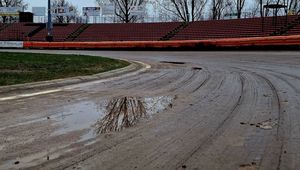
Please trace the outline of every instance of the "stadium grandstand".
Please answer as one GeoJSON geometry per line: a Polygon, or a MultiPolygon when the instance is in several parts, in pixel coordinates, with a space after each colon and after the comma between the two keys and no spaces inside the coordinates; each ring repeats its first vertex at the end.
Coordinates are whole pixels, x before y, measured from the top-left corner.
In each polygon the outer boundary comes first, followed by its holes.
{"type": "MultiPolygon", "coordinates": [[[[68,23],[70,24],[53,24],[53,37],[55,42],[73,41],[88,42],[111,41],[156,41],[179,40],[199,40],[210,39],[229,38],[252,37],[262,37],[278,35],[300,35],[300,15],[292,15],[288,16],[257,18],[238,19],[220,20],[198,21],[188,23],[184,22],[145,23],[132,23],[88,24],[68,23]]],[[[6,24],[0,24],[0,41],[45,41],[45,36],[47,32],[46,24],[42,23],[10,23],[6,24]]]]}
{"type": "MultiPolygon", "coordinates": [[[[242,17],[242,10],[220,13],[213,13],[219,11],[211,11],[205,8],[212,16],[205,18],[200,17],[201,13],[193,13],[177,18],[172,18],[168,20],[160,19],[153,22],[149,22],[144,18],[145,12],[149,7],[142,1],[135,1],[139,2],[127,10],[131,11],[127,14],[120,13],[125,6],[118,6],[110,4],[103,4],[97,1],[99,6],[91,7],[82,7],[81,15],[76,12],[76,7],[67,1],[58,0],[54,1],[48,0],[48,10],[44,7],[33,7],[32,12],[25,12],[21,2],[17,7],[0,7],[0,25],[0,41],[4,42],[8,41],[31,42],[45,42],[49,41],[60,42],[130,42],[128,41],[143,42],[157,41],[164,42],[169,41],[200,40],[206,40],[259,37],[263,38],[271,36],[283,36],[300,35],[300,16],[297,4],[288,6],[286,0],[279,4],[272,1],[262,4],[256,4],[256,9],[261,8],[255,15],[242,17]],[[102,22],[90,22],[91,20],[96,21],[100,21],[100,16],[113,16],[114,22],[110,23],[102,22]],[[43,18],[41,22],[35,20],[34,17],[43,18]],[[295,7],[293,11],[291,6],[295,7]]],[[[171,17],[176,17],[183,12],[176,8],[172,7],[172,3],[165,3],[167,7],[173,10],[171,17]]],[[[154,14],[159,5],[156,4],[152,10],[154,14]]],[[[198,1],[197,7],[206,6],[198,1]]],[[[155,4],[155,1],[146,2],[155,4]]],[[[188,8],[191,12],[195,10],[188,8]]],[[[191,8],[196,8],[192,4],[191,8]]],[[[160,14],[167,15],[159,11],[160,14]]]]}

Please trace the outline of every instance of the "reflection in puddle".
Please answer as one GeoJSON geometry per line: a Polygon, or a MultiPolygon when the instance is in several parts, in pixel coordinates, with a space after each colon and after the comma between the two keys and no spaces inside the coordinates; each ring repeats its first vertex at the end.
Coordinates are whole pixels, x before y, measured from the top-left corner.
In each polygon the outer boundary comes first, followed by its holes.
{"type": "Polygon", "coordinates": [[[96,133],[103,133],[113,131],[119,131],[123,129],[124,128],[130,127],[134,125],[142,118],[146,117],[146,110],[144,102],[143,100],[139,98],[129,97],[124,97],[117,99],[113,99],[108,103],[107,108],[107,113],[105,117],[99,120],[96,124],[96,133]]]}
{"type": "MultiPolygon", "coordinates": [[[[58,148],[52,148],[45,145],[44,151],[22,156],[5,162],[6,163],[0,165],[1,168],[7,169],[13,166],[16,169],[23,167],[29,167],[47,161],[55,159],[68,152],[72,151],[71,145],[75,143],[84,142],[85,146],[90,145],[98,141],[94,139],[98,134],[107,133],[103,136],[112,135],[106,132],[119,131],[128,127],[132,127],[142,119],[151,117],[153,114],[161,112],[171,107],[175,97],[163,96],[157,97],[148,97],[144,98],[140,97],[128,97],[114,98],[110,100],[103,100],[96,102],[90,101],[73,104],[64,107],[62,112],[58,110],[46,118],[40,118],[21,124],[24,125],[31,124],[37,122],[43,122],[47,126],[52,124],[54,128],[50,127],[55,131],[49,136],[55,138],[59,135],[66,135],[64,139],[66,139],[65,143],[58,148]],[[67,146],[71,148],[66,150],[67,146]]],[[[0,145],[0,151],[4,150],[6,146],[0,145]]]]}
{"type": "Polygon", "coordinates": [[[172,103],[174,99],[173,97],[165,96],[161,96],[157,97],[149,97],[145,98],[139,97],[128,97],[114,98],[110,100],[103,100],[97,103],[91,102],[86,102],[69,106],[67,107],[68,111],[54,117],[53,118],[60,127],[53,135],[58,135],[65,134],[70,132],[75,131],[85,130],[85,132],[81,137],[81,141],[85,141],[94,138],[98,134],[110,132],[115,131],[119,131],[125,128],[132,127],[142,119],[151,117],[153,114],[161,112],[168,108],[172,106],[172,103]]]}
{"type": "Polygon", "coordinates": [[[169,97],[162,96],[162,97],[145,98],[133,97],[126,97],[113,99],[107,104],[106,109],[106,116],[97,121],[95,125],[96,129],[95,128],[96,134],[109,132],[114,131],[119,131],[123,129],[123,128],[127,128],[133,126],[140,120],[148,117],[155,113],[161,112],[162,111],[171,105],[173,99],[169,97]]]}

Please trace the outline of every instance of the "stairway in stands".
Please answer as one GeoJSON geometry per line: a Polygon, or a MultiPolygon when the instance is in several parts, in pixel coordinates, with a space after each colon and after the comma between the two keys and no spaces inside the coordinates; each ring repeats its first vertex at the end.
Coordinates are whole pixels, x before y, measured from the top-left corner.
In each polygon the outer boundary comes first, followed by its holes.
{"type": "Polygon", "coordinates": [[[39,32],[46,28],[46,24],[40,24],[40,26],[36,29],[35,29],[26,36],[30,38],[32,37],[38,33],[39,32]]]}
{"type": "Polygon", "coordinates": [[[292,21],[288,23],[286,23],[288,24],[278,29],[272,33],[271,32],[270,36],[274,36],[287,35],[289,31],[290,30],[294,28],[299,25],[300,25],[300,15],[298,15],[298,17],[292,21]]]}
{"type": "Polygon", "coordinates": [[[0,31],[2,31],[7,28],[7,27],[11,25],[12,24],[2,24],[4,25],[0,26],[0,31]]]}
{"type": "Polygon", "coordinates": [[[68,36],[64,41],[73,41],[83,32],[91,25],[88,24],[82,24],[79,28],[69,35],[68,36]]]}
{"type": "Polygon", "coordinates": [[[174,37],[175,35],[186,28],[189,24],[188,22],[185,22],[181,24],[173,30],[169,32],[164,36],[161,38],[160,37],[160,41],[167,41],[174,37]]]}

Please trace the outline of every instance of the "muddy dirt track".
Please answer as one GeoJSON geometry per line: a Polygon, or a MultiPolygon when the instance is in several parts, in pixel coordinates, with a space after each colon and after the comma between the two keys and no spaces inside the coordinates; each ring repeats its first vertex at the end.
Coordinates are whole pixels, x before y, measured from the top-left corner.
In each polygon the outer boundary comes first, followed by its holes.
{"type": "Polygon", "coordinates": [[[151,68],[137,74],[119,77],[103,82],[83,83],[46,94],[0,101],[0,169],[16,169],[20,168],[39,169],[181,169],[196,169],[200,170],[215,169],[298,169],[300,165],[300,52],[145,52],[49,51],[41,51],[52,53],[76,53],[107,56],[140,61],[149,64],[151,68]]]}

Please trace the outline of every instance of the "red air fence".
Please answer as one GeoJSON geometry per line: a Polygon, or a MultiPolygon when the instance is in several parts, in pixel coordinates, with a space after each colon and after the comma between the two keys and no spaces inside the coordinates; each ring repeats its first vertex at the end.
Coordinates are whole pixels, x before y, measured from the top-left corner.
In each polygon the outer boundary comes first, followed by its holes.
{"type": "Polygon", "coordinates": [[[193,40],[171,41],[127,41],[105,42],[24,42],[24,48],[29,49],[124,49],[133,49],[140,50],[155,49],[159,50],[168,49],[185,49],[204,50],[214,48],[224,48],[255,47],[271,47],[269,46],[279,47],[300,46],[300,35],[293,36],[278,36],[266,37],[244,38],[236,38],[222,39],[200,40],[193,40]]]}

